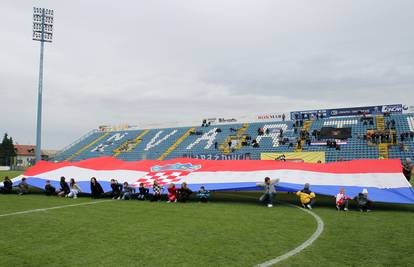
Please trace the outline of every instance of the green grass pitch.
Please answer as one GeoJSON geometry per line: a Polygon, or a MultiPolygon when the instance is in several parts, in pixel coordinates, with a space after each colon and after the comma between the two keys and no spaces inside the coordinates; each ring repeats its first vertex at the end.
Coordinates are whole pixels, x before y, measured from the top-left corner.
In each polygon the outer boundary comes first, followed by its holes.
{"type": "MultiPolygon", "coordinates": [[[[156,203],[133,201],[105,201],[101,203],[2,217],[1,214],[73,204],[92,202],[89,198],[68,199],[38,195],[0,195],[0,266],[252,266],[277,257],[293,249],[309,238],[316,229],[316,222],[310,215],[285,203],[298,203],[293,194],[278,194],[278,203],[271,209],[262,206],[255,200],[260,194],[256,192],[213,193],[214,202],[204,204],[195,202],[185,203],[156,203]]],[[[412,246],[414,239],[414,207],[407,205],[391,205],[377,204],[373,212],[362,213],[354,209],[349,212],[337,212],[334,208],[332,198],[320,197],[313,210],[325,222],[325,228],[321,236],[309,247],[300,253],[278,264],[280,266],[413,266],[412,246]]]]}

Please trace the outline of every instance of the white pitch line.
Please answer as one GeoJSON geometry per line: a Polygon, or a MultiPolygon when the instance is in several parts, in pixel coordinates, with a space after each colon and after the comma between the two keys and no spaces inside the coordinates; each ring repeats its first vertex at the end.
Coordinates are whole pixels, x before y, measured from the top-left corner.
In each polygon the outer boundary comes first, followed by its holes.
{"type": "Polygon", "coordinates": [[[324,229],[324,223],[323,221],[318,215],[311,211],[291,204],[288,205],[298,208],[303,211],[313,216],[317,223],[317,228],[310,238],[300,245],[299,246],[276,258],[257,265],[259,267],[265,267],[274,265],[295,255],[299,253],[311,245],[320,236],[324,229]]]}
{"type": "Polygon", "coordinates": [[[108,200],[104,200],[102,201],[98,201],[81,203],[66,205],[52,207],[46,208],[37,209],[22,211],[4,214],[0,214],[0,217],[5,217],[17,215],[27,214],[39,212],[42,212],[50,210],[60,209],[70,207],[75,207],[77,206],[90,205],[105,202],[110,201],[108,200]]]}
{"type": "MultiPolygon", "coordinates": [[[[288,205],[299,209],[311,215],[316,220],[317,224],[317,228],[310,238],[303,243],[297,247],[278,257],[257,265],[255,266],[260,267],[266,267],[274,265],[295,255],[299,253],[311,245],[316,240],[317,240],[322,233],[324,229],[324,223],[323,221],[318,215],[311,211],[292,204],[288,204],[288,205]]],[[[249,196],[244,196],[244,197],[252,199],[256,199],[255,197],[249,196]]],[[[236,195],[232,196],[236,196],[240,198],[242,196],[236,195]]],[[[226,194],[230,196],[231,196],[231,194],[226,194]]]]}

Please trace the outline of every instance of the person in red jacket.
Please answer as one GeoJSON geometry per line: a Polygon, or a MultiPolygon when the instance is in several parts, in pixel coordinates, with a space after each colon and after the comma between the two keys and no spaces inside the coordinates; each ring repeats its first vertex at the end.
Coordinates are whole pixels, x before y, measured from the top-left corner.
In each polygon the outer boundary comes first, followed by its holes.
{"type": "Polygon", "coordinates": [[[172,184],[169,184],[168,189],[168,199],[167,201],[168,203],[173,202],[177,202],[177,191],[174,183],[170,183],[172,184]]]}

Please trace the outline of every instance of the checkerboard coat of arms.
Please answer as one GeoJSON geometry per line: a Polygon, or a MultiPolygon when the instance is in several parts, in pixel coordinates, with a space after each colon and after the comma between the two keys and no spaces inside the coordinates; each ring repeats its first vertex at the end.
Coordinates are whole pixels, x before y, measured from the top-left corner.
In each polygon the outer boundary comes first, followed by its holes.
{"type": "Polygon", "coordinates": [[[172,183],[178,183],[185,177],[192,172],[201,168],[201,165],[193,165],[190,163],[176,163],[174,164],[169,164],[161,166],[157,165],[151,167],[150,172],[147,173],[142,177],[132,184],[135,187],[139,187],[139,183],[143,183],[145,187],[151,187],[156,179],[159,185],[163,186],[172,183]]]}

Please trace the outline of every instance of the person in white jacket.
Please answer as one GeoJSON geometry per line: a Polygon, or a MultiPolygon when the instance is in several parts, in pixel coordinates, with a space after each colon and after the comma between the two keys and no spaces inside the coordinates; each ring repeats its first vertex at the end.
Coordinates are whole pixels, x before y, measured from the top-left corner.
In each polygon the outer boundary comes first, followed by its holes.
{"type": "Polygon", "coordinates": [[[276,193],[276,191],[275,186],[279,183],[279,179],[276,179],[272,180],[268,177],[265,177],[264,182],[265,183],[257,183],[256,186],[265,188],[264,189],[264,194],[260,197],[260,201],[267,205],[269,208],[273,206],[273,199],[276,193]]]}
{"type": "Polygon", "coordinates": [[[78,194],[81,192],[81,188],[77,185],[74,179],[72,179],[74,178],[70,179],[70,193],[67,195],[65,196],[67,197],[76,199],[78,194]]]}
{"type": "Polygon", "coordinates": [[[336,196],[336,207],[339,212],[342,208],[344,211],[348,211],[348,205],[349,201],[351,198],[345,194],[345,189],[343,188],[341,188],[339,192],[336,196]]]}

